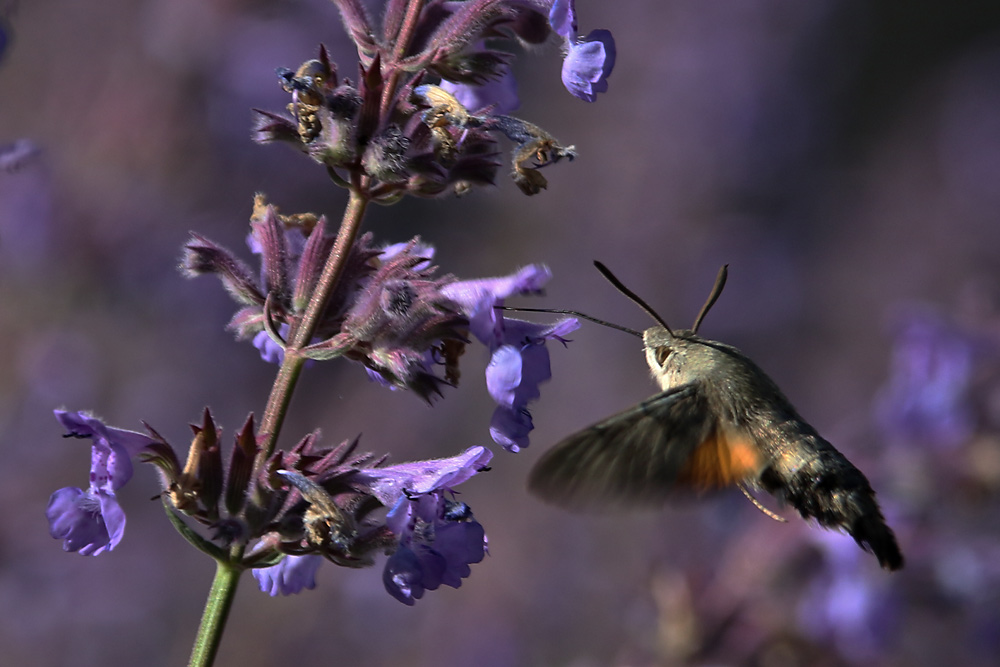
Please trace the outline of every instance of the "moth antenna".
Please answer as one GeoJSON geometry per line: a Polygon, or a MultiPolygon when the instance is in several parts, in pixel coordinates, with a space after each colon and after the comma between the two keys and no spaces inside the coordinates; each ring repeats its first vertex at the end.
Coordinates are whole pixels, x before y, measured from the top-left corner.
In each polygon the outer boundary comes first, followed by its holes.
{"type": "Polygon", "coordinates": [[[718,274],[714,285],[708,299],[699,313],[694,323],[692,330],[696,334],[705,316],[718,299],[725,285],[728,272],[728,264],[722,266],[718,274]]]}
{"type": "Polygon", "coordinates": [[[781,523],[787,523],[787,519],[778,515],[765,507],[754,497],[749,492],[745,486],[741,482],[738,486],[745,496],[763,513],[772,519],[781,523]]]}
{"type": "Polygon", "coordinates": [[[629,289],[611,273],[609,269],[599,261],[595,260],[594,265],[601,273],[613,286],[639,306],[646,312],[668,332],[674,338],[674,333],[664,320],[643,300],[637,295],[629,289]]]}
{"type": "Polygon", "coordinates": [[[560,309],[521,308],[501,306],[494,306],[495,309],[507,311],[522,312],[534,312],[573,315],[601,325],[620,330],[642,338],[642,333],[624,326],[607,321],[599,319],[577,311],[560,309]]]}

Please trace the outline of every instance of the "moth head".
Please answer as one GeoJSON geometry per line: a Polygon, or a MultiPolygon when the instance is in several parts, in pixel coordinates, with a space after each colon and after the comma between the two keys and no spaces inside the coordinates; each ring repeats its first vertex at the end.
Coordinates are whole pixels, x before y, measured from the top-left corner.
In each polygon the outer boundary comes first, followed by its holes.
{"type": "Polygon", "coordinates": [[[663,387],[674,386],[689,381],[684,372],[693,373],[701,369],[706,361],[713,356],[713,349],[704,345],[704,340],[697,336],[697,332],[704,318],[719,297],[727,279],[728,265],[724,265],[720,270],[708,299],[702,307],[691,329],[674,331],[667,324],[648,304],[621,283],[603,264],[595,261],[595,266],[614,286],[649,314],[659,325],[646,329],[642,336],[648,364],[654,376],[663,387]]]}

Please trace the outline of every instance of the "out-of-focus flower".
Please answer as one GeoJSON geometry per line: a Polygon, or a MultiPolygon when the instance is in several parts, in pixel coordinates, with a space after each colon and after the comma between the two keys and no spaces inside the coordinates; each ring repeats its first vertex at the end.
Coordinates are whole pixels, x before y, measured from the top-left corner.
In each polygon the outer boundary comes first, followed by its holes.
{"type": "Polygon", "coordinates": [[[610,31],[602,29],[593,30],[584,38],[578,38],[574,0],[555,0],[550,11],[549,20],[554,31],[564,39],[566,52],[562,69],[562,82],[569,92],[580,99],[590,102],[596,101],[597,94],[607,92],[608,88],[607,80],[613,69],[616,57],[616,48],[614,39],[610,31]]]}
{"type": "Polygon", "coordinates": [[[875,409],[877,419],[887,434],[897,439],[949,446],[960,444],[972,434],[976,423],[967,396],[977,355],[977,346],[972,337],[937,315],[925,312],[911,312],[903,316],[896,326],[889,378],[876,400],[875,409]]]}
{"type": "Polygon", "coordinates": [[[814,578],[810,587],[800,599],[797,612],[799,625],[809,636],[834,642],[841,654],[860,664],[876,662],[894,641],[899,625],[899,606],[889,580],[883,577],[872,577],[873,571],[865,567],[859,550],[835,533],[811,531],[813,539],[824,556],[824,571],[814,578]]]}
{"type": "Polygon", "coordinates": [[[505,66],[501,78],[493,79],[481,84],[470,84],[456,83],[445,80],[441,82],[440,87],[451,94],[469,111],[478,113],[487,108],[494,114],[508,114],[517,110],[520,106],[517,82],[509,67],[505,66]]]}
{"type": "Polygon", "coordinates": [[[133,472],[131,459],[155,442],[152,438],[136,432],[109,427],[97,418],[85,413],[55,410],[56,419],[67,429],[66,437],[85,438],[92,440],[92,453],[89,488],[85,491],[75,487],[66,487],[52,494],[46,512],[52,538],[63,540],[63,550],[78,552],[83,555],[96,555],[115,548],[123,536],[126,522],[124,513],[114,494],[131,479],[133,472]]]}

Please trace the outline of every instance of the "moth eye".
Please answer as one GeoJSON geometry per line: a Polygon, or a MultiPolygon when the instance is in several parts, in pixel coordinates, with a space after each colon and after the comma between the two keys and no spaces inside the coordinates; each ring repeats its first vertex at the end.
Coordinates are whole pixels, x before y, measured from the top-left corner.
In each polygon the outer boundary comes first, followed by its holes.
{"type": "Polygon", "coordinates": [[[664,366],[667,359],[673,350],[667,347],[659,347],[656,351],[656,361],[661,367],[664,366]]]}

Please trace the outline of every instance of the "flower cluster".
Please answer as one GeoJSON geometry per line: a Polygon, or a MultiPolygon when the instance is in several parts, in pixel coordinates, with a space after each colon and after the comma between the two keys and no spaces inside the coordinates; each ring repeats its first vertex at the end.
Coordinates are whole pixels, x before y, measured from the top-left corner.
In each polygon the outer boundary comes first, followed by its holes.
{"type": "MultiPolygon", "coordinates": [[[[289,449],[279,433],[302,366],[340,358],[359,363],[371,379],[396,390],[408,390],[428,402],[460,383],[460,361],[469,345],[482,344],[489,356],[484,383],[497,405],[488,428],[493,440],[512,452],[527,446],[532,423],[528,407],[550,376],[548,341],[562,342],[579,324],[572,317],[539,324],[504,317],[502,307],[509,297],[539,294],[552,275],[544,265],[527,265],[506,276],[466,280],[436,271],[433,248],[416,238],[382,247],[359,229],[368,203],[391,204],[408,195],[431,197],[492,184],[500,165],[500,140],[511,142],[510,173],[519,190],[531,196],[548,187],[541,168],[576,157],[576,151],[536,125],[509,114],[520,105],[505,43],[538,44],[558,40],[564,45],[563,82],[574,96],[591,102],[604,91],[615,60],[615,43],[606,30],[578,38],[573,0],[387,0],[378,26],[360,0],[333,0],[358,51],[357,80],[342,76],[324,48],[296,69],[278,68],[279,85],[291,96],[286,114],[255,110],[254,140],[288,144],[323,166],[332,181],[350,192],[341,227],[333,234],[325,217],[312,214],[283,215],[261,195],[255,197],[247,243],[260,269],[210,239],[193,233],[180,265],[187,277],[215,274],[239,306],[228,325],[238,339],[251,341],[265,361],[281,364],[259,428],[250,416],[225,454],[219,428],[206,408],[183,460],[166,439],[147,426],[149,435],[113,428],[86,413],[55,412],[70,436],[92,441],[90,488],[63,488],[52,495],[47,512],[51,533],[67,550],[93,556],[114,548],[123,538],[126,517],[115,495],[131,477],[133,459],[155,465],[162,481],[161,497],[175,530],[230,572],[252,569],[262,590],[276,596],[311,589],[321,560],[352,568],[373,566],[377,553],[387,554],[383,579],[388,594],[408,605],[442,585],[458,587],[487,552],[486,534],[467,504],[457,501],[454,487],[487,469],[493,453],[478,445],[450,458],[386,465],[386,458],[356,451],[358,439],[325,449],[314,431],[289,449]]],[[[222,626],[205,623],[198,642],[217,641],[222,626]]]]}
{"type": "MultiPolygon", "coordinates": [[[[565,336],[579,326],[577,320],[569,317],[550,324],[537,324],[504,317],[499,308],[509,296],[539,294],[552,273],[542,265],[529,265],[508,276],[462,281],[450,275],[436,276],[433,248],[416,240],[375,249],[370,235],[363,235],[350,250],[342,275],[317,326],[313,343],[301,351],[312,360],[326,360],[341,357],[362,363],[371,378],[393,388],[409,389],[427,401],[460,381],[459,361],[471,337],[486,346],[492,356],[486,370],[487,389],[498,404],[490,428],[494,441],[514,451],[527,445],[532,422],[526,405],[539,397],[538,385],[550,378],[547,340],[565,342],[565,336]]],[[[252,339],[265,360],[282,361],[286,334],[299,325],[306,301],[334,243],[325,233],[325,219],[312,215],[284,216],[257,196],[248,244],[261,258],[260,278],[230,251],[198,235],[186,247],[182,268],[188,275],[216,274],[237,302],[244,304],[228,325],[240,339],[252,339]]]]}
{"type": "Polygon", "coordinates": [[[242,564],[252,569],[265,592],[288,594],[315,587],[314,576],[321,558],[346,567],[371,567],[378,552],[391,554],[384,567],[387,591],[408,605],[443,583],[457,588],[470,573],[469,565],[481,561],[485,553],[486,534],[466,504],[453,501],[453,488],[486,468],[493,454],[483,447],[473,447],[456,457],[386,466],[370,454],[356,454],[357,439],[326,450],[318,448],[318,433],[310,434],[288,451],[276,451],[259,472],[253,468],[259,445],[251,417],[237,434],[226,465],[223,460],[219,429],[206,409],[201,426],[193,426],[194,434],[184,466],[171,446],[153,430],[149,436],[108,426],[89,414],[55,411],[70,437],[91,439],[93,452],[90,489],[65,488],[53,493],[47,513],[52,537],[64,540],[64,549],[92,556],[114,548],[124,536],[125,516],[114,495],[132,476],[132,458],[152,463],[160,470],[164,499],[180,531],[196,547],[216,557],[234,545],[251,546],[242,564]],[[176,515],[183,514],[212,532],[211,541],[186,527],[176,515]]]}
{"type": "Polygon", "coordinates": [[[525,194],[536,194],[547,185],[537,170],[576,153],[537,126],[505,114],[518,107],[516,84],[508,66],[513,55],[492,45],[503,40],[539,45],[554,35],[564,41],[566,54],[562,76],[568,91],[582,99],[594,102],[597,93],[606,91],[615,56],[614,40],[607,30],[594,31],[581,40],[577,36],[574,4],[567,0],[472,0],[465,2],[431,2],[420,5],[399,1],[388,1],[380,30],[355,0],[338,0],[337,5],[360,56],[359,81],[342,78],[322,46],[317,57],[294,70],[282,68],[278,71],[281,86],[292,96],[287,115],[258,110],[254,136],[259,143],[286,142],[324,166],[334,182],[345,187],[364,187],[375,202],[392,203],[407,194],[429,198],[449,191],[461,194],[474,186],[492,184],[498,165],[497,133],[516,143],[511,162],[514,180],[525,194]]]}

